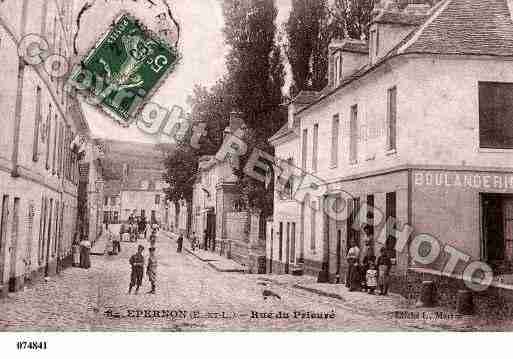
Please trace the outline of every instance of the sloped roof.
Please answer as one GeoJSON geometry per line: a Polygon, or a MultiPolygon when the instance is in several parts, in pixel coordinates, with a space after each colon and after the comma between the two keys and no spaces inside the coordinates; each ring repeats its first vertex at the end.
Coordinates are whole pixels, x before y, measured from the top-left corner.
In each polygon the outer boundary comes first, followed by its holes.
{"type": "Polygon", "coordinates": [[[415,26],[409,35],[399,43],[386,55],[373,64],[368,63],[343,80],[340,86],[334,89],[327,87],[321,91],[317,100],[299,109],[296,113],[302,112],[357,79],[362,77],[394,57],[406,54],[474,55],[505,56],[513,56],[513,29],[512,10],[508,5],[508,1],[513,4],[512,0],[442,0],[432,10],[422,24],[415,26]]]}
{"type": "Polygon", "coordinates": [[[378,16],[371,22],[376,23],[383,23],[387,24],[387,23],[403,25],[420,25],[426,20],[427,16],[425,15],[411,14],[403,12],[384,12],[378,16]]]}
{"type": "Polygon", "coordinates": [[[428,53],[451,54],[464,54],[509,56],[513,55],[513,23],[510,9],[508,5],[508,0],[447,0],[440,3],[440,8],[435,10],[430,18],[415,31],[400,53],[428,53]]]}

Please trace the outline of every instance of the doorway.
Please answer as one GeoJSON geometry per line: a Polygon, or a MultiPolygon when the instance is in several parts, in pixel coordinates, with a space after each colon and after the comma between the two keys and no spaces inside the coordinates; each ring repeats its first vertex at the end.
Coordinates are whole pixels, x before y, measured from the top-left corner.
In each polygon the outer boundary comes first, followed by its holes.
{"type": "Polygon", "coordinates": [[[12,230],[11,235],[10,258],[10,270],[9,291],[16,291],[16,280],[17,272],[16,267],[17,263],[17,253],[19,234],[19,214],[20,198],[16,197],[14,198],[13,215],[12,230]]]}
{"type": "Polygon", "coordinates": [[[285,274],[288,274],[290,270],[290,222],[287,222],[286,227],[286,238],[285,257],[285,274]]]}
{"type": "Polygon", "coordinates": [[[2,199],[2,208],[0,226],[0,284],[2,284],[4,276],[4,263],[5,253],[7,234],[7,230],[9,210],[8,208],[9,202],[9,195],[4,195],[2,199]]]}
{"type": "Polygon", "coordinates": [[[30,281],[31,275],[32,244],[33,240],[33,226],[35,211],[35,207],[33,202],[30,202],[28,209],[27,216],[27,230],[25,246],[25,256],[24,260],[25,268],[25,282],[30,281]]]}
{"type": "Polygon", "coordinates": [[[213,251],[215,251],[215,247],[216,227],[216,214],[211,211],[207,213],[206,229],[208,238],[208,241],[207,246],[213,251]]]}
{"type": "Polygon", "coordinates": [[[51,236],[52,232],[51,230],[52,226],[53,210],[53,199],[50,199],[48,209],[49,209],[47,231],[46,256],[45,254],[45,277],[48,277],[49,275],[50,268],[49,267],[50,258],[51,242],[51,236]]]}
{"type": "Polygon", "coordinates": [[[482,224],[482,257],[492,268],[496,274],[513,273],[513,196],[501,194],[481,194],[482,224]]]}

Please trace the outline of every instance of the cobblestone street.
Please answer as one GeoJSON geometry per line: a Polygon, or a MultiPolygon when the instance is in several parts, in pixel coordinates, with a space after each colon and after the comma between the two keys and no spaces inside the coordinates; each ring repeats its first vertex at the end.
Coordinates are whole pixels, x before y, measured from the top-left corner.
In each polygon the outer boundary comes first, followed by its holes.
{"type": "Polygon", "coordinates": [[[267,276],[220,272],[188,253],[176,253],[174,240],[161,234],[157,243],[158,269],[158,290],[156,295],[144,294],[150,289],[146,276],[139,295],[127,295],[129,276],[128,257],[135,252],[136,244],[122,243],[122,252],[117,256],[92,256],[92,269],[70,268],[56,276],[18,293],[12,293],[0,303],[0,329],[12,331],[47,330],[159,330],[166,331],[189,330],[395,330],[443,329],[441,326],[429,325],[424,322],[394,318],[383,309],[389,310],[390,302],[389,298],[376,299],[378,304],[375,308],[370,307],[360,292],[352,299],[343,300],[325,297],[280,283],[267,276]],[[328,318],[318,319],[293,318],[295,312],[311,312],[327,314],[328,318]],[[265,300],[262,293],[265,288],[279,295],[281,299],[270,297],[265,300]],[[288,318],[277,318],[278,312],[290,314],[288,318]],[[380,308],[379,300],[388,301],[386,308],[380,308]],[[265,313],[274,313],[272,318],[264,318],[265,313]],[[260,313],[258,318],[254,317],[255,312],[260,313]]]}

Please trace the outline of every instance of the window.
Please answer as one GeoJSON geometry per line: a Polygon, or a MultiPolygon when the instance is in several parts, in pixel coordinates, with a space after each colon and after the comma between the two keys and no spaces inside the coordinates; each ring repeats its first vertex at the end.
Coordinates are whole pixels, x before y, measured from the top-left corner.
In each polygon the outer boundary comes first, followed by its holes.
{"type": "Polygon", "coordinates": [[[319,125],[315,124],[313,128],[313,142],[312,161],[312,171],[315,172],[317,171],[318,163],[318,129],[319,125]]]}
{"type": "Polygon", "coordinates": [[[45,166],[48,171],[50,168],[50,164],[49,159],[50,161],[50,138],[51,130],[52,114],[52,110],[51,105],[50,105],[46,123],[46,139],[47,143],[46,150],[46,162],[45,166]]]}
{"type": "Polygon", "coordinates": [[[339,115],[337,114],[333,116],[332,123],[331,144],[331,166],[335,168],[338,164],[338,152],[339,130],[339,115]]]}
{"type": "Polygon", "coordinates": [[[156,205],[160,205],[160,195],[155,195],[155,203],[156,205]]]}
{"type": "Polygon", "coordinates": [[[109,199],[108,196],[104,196],[104,205],[107,206],[108,204],[109,199]]]}
{"type": "Polygon", "coordinates": [[[395,250],[396,238],[391,235],[396,227],[396,192],[390,192],[386,194],[386,219],[387,223],[386,234],[385,247],[387,251],[391,258],[395,258],[396,256],[395,250]],[[392,220],[389,221],[390,217],[392,220]]]}
{"type": "Polygon", "coordinates": [[[490,148],[513,149],[513,126],[511,120],[513,117],[513,83],[503,83],[479,82],[479,122],[480,148],[490,148]]]}
{"type": "Polygon", "coordinates": [[[357,145],[358,133],[357,135],[358,127],[357,119],[358,117],[358,109],[357,105],[353,105],[351,108],[350,125],[350,162],[353,163],[357,162],[357,145]]]}
{"type": "Polygon", "coordinates": [[[305,129],[303,130],[302,147],[302,169],[305,170],[306,170],[307,157],[308,131],[309,130],[305,129]]]}
{"type": "Polygon", "coordinates": [[[397,91],[396,87],[391,87],[393,88],[388,89],[387,94],[387,150],[396,150],[396,117],[397,109],[396,111],[397,105],[397,91]]]}
{"type": "Polygon", "coordinates": [[[57,114],[55,114],[55,118],[54,135],[53,151],[52,162],[52,174],[55,174],[56,172],[56,155],[57,147],[58,127],[58,118],[57,114]]]}
{"type": "Polygon", "coordinates": [[[41,88],[37,85],[36,92],[36,109],[34,127],[33,150],[33,161],[36,162],[38,161],[39,141],[39,132],[41,121],[41,88]]]}

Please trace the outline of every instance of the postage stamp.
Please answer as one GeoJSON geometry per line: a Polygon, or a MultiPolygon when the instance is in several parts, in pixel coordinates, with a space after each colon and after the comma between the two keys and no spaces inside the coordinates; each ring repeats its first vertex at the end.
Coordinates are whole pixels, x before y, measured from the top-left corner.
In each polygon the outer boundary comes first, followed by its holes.
{"type": "Polygon", "coordinates": [[[126,123],[130,121],[130,117],[137,112],[143,100],[150,97],[164,78],[175,66],[179,58],[177,49],[163,41],[155,34],[149,30],[138,20],[126,12],[119,16],[110,30],[96,45],[81,63],[80,69],[71,75],[73,81],[81,82],[83,76],[92,76],[93,83],[89,90],[89,94],[103,110],[126,123]]]}

